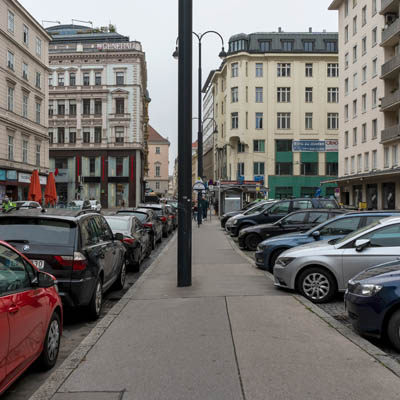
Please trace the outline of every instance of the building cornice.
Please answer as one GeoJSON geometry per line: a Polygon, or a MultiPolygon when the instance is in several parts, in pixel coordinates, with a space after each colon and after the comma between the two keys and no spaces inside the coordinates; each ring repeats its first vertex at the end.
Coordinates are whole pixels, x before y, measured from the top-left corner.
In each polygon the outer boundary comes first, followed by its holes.
{"type": "MultiPolygon", "coordinates": [[[[48,135],[48,127],[43,126],[38,124],[45,132],[45,133],[33,127],[34,121],[27,120],[30,126],[27,125],[16,120],[12,120],[6,117],[3,113],[6,113],[10,111],[0,108],[0,121],[4,123],[7,127],[11,127],[13,129],[21,131],[21,133],[26,134],[33,134],[45,140],[49,140],[48,135]]],[[[22,122],[26,121],[20,116],[16,116],[22,119],[22,122]]]]}
{"type": "Polygon", "coordinates": [[[329,7],[328,6],[328,10],[338,10],[341,5],[343,2],[343,0],[333,0],[329,7]]]}

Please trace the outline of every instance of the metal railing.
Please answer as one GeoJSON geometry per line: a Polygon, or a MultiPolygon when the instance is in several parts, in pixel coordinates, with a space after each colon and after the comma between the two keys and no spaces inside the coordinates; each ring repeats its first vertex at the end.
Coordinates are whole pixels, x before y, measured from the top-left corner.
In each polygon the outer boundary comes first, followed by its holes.
{"type": "Polygon", "coordinates": [[[389,26],[385,29],[383,30],[382,35],[382,45],[392,37],[400,32],[400,19],[398,18],[389,26]]]}
{"type": "Polygon", "coordinates": [[[381,106],[381,110],[384,111],[388,108],[396,104],[396,103],[400,103],[400,90],[396,90],[395,92],[384,96],[382,99],[381,106]]]}
{"type": "Polygon", "coordinates": [[[382,65],[381,74],[382,77],[384,77],[393,72],[397,69],[400,68],[400,54],[395,56],[382,65]]]}
{"type": "Polygon", "coordinates": [[[400,125],[396,125],[389,128],[385,129],[381,131],[381,141],[382,143],[387,141],[392,140],[397,138],[400,139],[400,125]]]}

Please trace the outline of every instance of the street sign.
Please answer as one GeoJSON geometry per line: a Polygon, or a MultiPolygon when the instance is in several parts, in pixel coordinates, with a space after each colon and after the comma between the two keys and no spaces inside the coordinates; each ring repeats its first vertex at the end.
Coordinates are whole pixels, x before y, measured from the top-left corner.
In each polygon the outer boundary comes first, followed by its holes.
{"type": "Polygon", "coordinates": [[[197,180],[193,186],[193,190],[196,191],[201,191],[206,190],[206,188],[204,184],[201,180],[197,180]]]}

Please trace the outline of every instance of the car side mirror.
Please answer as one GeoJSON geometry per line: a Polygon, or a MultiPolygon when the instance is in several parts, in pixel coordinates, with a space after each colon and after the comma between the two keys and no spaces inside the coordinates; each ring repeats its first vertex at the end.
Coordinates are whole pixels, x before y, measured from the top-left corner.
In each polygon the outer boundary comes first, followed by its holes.
{"type": "Polygon", "coordinates": [[[124,237],[122,233],[117,233],[115,234],[114,235],[114,240],[121,241],[122,241],[124,237]]]}
{"type": "Polygon", "coordinates": [[[36,277],[32,280],[32,285],[39,288],[49,288],[54,286],[55,284],[55,279],[50,275],[44,272],[38,272],[36,277]]]}
{"type": "Polygon", "coordinates": [[[312,236],[315,240],[319,240],[321,235],[320,232],[321,231],[314,231],[312,234],[312,236]]]}
{"type": "Polygon", "coordinates": [[[355,241],[355,248],[357,252],[359,252],[363,251],[366,247],[370,246],[371,242],[370,239],[359,239],[355,241]]]}
{"type": "Polygon", "coordinates": [[[269,210],[265,210],[264,213],[264,215],[269,215],[269,210]]]}

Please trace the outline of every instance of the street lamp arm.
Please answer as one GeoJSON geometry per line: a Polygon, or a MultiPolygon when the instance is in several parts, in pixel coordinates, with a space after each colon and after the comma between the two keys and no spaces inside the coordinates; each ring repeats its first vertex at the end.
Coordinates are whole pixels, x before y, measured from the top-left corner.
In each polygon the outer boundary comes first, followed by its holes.
{"type": "Polygon", "coordinates": [[[209,30],[205,32],[200,35],[197,34],[193,32],[199,39],[201,41],[204,36],[210,33],[213,33],[219,36],[222,42],[222,46],[224,46],[224,40],[221,34],[216,31],[212,30],[209,30]]]}

